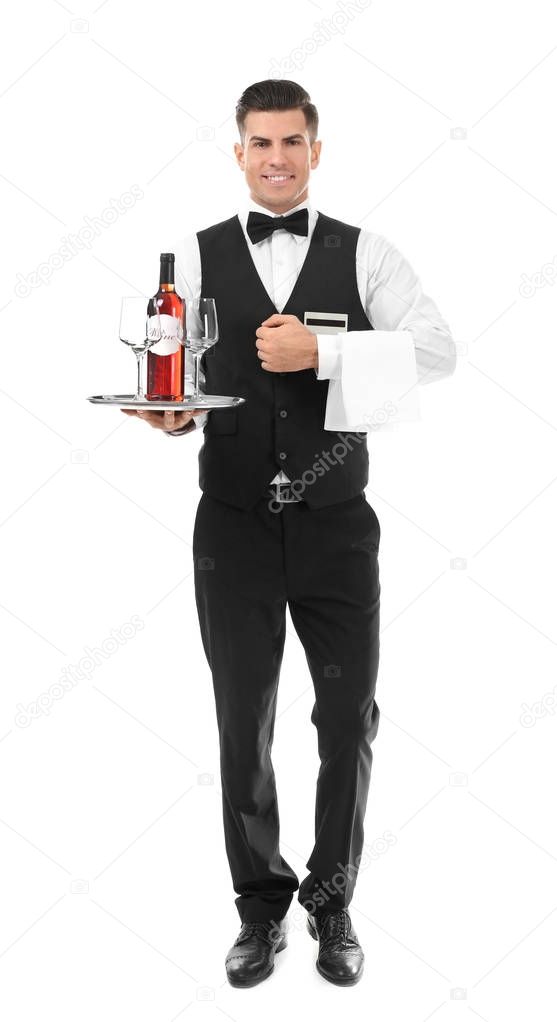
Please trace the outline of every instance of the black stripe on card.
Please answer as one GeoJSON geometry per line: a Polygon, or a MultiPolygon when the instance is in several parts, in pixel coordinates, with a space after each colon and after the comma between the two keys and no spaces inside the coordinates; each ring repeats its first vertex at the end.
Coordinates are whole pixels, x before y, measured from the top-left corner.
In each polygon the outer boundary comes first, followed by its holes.
{"type": "Polygon", "coordinates": [[[345,325],[346,321],[345,317],[334,319],[314,318],[308,317],[306,321],[306,326],[313,326],[311,325],[320,326],[318,325],[325,326],[336,327],[345,325]]]}

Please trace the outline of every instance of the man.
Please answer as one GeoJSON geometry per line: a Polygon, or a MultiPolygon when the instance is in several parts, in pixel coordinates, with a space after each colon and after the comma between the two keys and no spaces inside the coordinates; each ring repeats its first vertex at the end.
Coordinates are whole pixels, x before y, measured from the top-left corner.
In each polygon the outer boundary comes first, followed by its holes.
{"type": "MultiPolygon", "coordinates": [[[[401,339],[412,348],[421,384],[453,372],[456,352],[447,326],[401,254],[382,237],[319,214],[308,201],[309,174],[319,165],[318,114],[306,91],[293,81],[267,80],[246,88],[235,110],[241,143],[234,146],[237,162],[245,176],[250,198],[237,216],[187,237],[176,247],[177,293],[215,297],[222,339],[202,357],[206,393],[241,395],[247,400],[240,408],[185,412],[136,412],[154,427],[176,436],[204,423],[204,443],[199,452],[201,496],[195,521],[193,543],[196,600],[203,644],[212,673],[219,733],[225,843],[242,927],[225,960],[228,979],[234,986],[252,986],[273,972],[275,954],[286,946],[286,915],[295,890],[308,913],[307,927],[318,944],[316,967],[328,981],[349,986],[361,978],[365,958],[349,913],[363,845],[363,826],[379,712],[375,697],[379,652],[379,521],[365,497],[369,462],[365,433],[354,434],[341,460],[330,455],[339,434],[324,429],[329,382],[342,374],[343,348],[364,331],[401,339]],[[316,725],[320,762],[315,805],[315,842],[302,883],[280,853],[278,808],[271,755],[287,603],[306,655],[316,694],[311,720],[316,725]]],[[[383,351],[380,363],[370,338],[361,369],[368,381],[390,356],[383,351]]]]}

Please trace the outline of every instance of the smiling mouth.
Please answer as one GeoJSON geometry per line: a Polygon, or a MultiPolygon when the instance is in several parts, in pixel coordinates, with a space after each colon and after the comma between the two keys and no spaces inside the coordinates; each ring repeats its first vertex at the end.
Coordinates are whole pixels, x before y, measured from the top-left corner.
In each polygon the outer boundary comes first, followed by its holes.
{"type": "Polygon", "coordinates": [[[262,175],[264,179],[274,186],[279,185],[285,184],[292,179],[293,179],[294,175],[262,175]]]}

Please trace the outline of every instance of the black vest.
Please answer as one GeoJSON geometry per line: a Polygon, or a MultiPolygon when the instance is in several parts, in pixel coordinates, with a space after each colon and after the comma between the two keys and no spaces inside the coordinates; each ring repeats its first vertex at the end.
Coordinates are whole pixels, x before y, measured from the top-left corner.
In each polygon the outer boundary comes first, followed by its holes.
{"type": "MultiPolygon", "coordinates": [[[[201,260],[201,295],[215,298],[220,340],[201,357],[208,393],[244,396],[247,402],[235,408],[210,410],[204,430],[204,442],[199,452],[199,486],[206,494],[242,509],[250,509],[268,493],[269,484],[280,468],[290,478],[292,489],[314,509],[348,500],[364,490],[368,481],[369,458],[365,433],[341,433],[324,429],[329,380],[318,380],[313,369],[279,373],[263,370],[257,352],[255,331],[265,319],[278,312],[264,287],[254,263],[237,215],[197,233],[201,260]]],[[[306,257],[283,314],[294,314],[303,324],[305,311],[348,313],[348,331],[373,329],[362,305],[357,286],[355,254],[360,229],[319,213],[306,257]]]]}

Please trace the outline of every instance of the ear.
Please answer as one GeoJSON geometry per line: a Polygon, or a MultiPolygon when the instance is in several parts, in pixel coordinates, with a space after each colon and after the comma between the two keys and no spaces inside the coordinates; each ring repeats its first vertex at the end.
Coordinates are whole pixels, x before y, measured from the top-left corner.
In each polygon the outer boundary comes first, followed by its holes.
{"type": "Polygon", "coordinates": [[[244,168],[244,150],[243,146],[238,143],[234,143],[234,150],[236,158],[238,164],[243,171],[244,168]]]}
{"type": "Polygon", "coordinates": [[[312,145],[311,160],[311,168],[314,169],[319,165],[321,151],[321,147],[322,143],[316,140],[312,145]]]}

